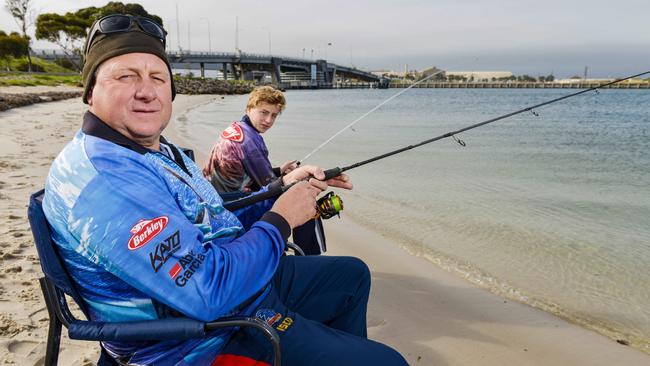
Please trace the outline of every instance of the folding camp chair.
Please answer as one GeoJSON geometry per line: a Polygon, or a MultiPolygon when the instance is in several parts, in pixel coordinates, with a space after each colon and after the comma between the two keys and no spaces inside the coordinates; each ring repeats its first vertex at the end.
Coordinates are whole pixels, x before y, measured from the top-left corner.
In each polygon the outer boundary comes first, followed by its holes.
{"type": "MultiPolygon", "coordinates": [[[[224,318],[214,322],[203,322],[187,318],[172,318],[133,322],[96,322],[76,319],[68,307],[66,295],[71,297],[81,309],[87,318],[88,314],[84,303],[66,269],[55,245],[51,238],[51,231],[42,209],[43,189],[30,197],[28,216],[43,271],[45,276],[39,279],[48,311],[50,320],[46,352],[45,366],[57,366],[62,324],[68,329],[69,338],[78,340],[99,341],[140,341],[179,340],[205,337],[208,332],[225,327],[253,327],[259,329],[272,344],[274,353],[274,365],[281,365],[281,356],[279,338],[275,330],[266,323],[256,318],[246,317],[224,318]]],[[[102,347],[102,352],[98,365],[117,365],[102,347]]]]}

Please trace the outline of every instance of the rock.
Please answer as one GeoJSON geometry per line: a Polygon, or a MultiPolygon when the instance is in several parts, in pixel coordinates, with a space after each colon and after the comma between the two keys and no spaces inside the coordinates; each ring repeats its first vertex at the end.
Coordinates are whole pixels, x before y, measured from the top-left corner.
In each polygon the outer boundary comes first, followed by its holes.
{"type": "Polygon", "coordinates": [[[10,93],[0,94],[0,111],[2,111],[13,108],[30,105],[36,103],[54,101],[79,97],[82,95],[82,91],[65,91],[67,92],[49,91],[51,92],[35,93],[9,94],[10,93]]]}
{"type": "Polygon", "coordinates": [[[246,81],[227,81],[212,79],[191,78],[185,77],[175,77],[174,82],[176,87],[177,93],[182,94],[247,94],[251,92],[255,86],[254,82],[246,81]]]}

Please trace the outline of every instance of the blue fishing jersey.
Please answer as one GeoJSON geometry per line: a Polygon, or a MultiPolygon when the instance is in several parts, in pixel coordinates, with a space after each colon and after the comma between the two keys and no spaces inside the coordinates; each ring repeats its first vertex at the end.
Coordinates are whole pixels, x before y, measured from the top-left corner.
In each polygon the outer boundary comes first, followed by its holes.
{"type": "MultiPolygon", "coordinates": [[[[173,145],[161,138],[162,151],[149,150],[124,137],[91,113],[86,112],[82,128],[56,158],[47,178],[43,207],[61,255],[87,306],[90,319],[97,321],[136,321],[181,316],[208,321],[231,315],[251,315],[270,289],[269,282],[277,267],[290,231],[289,224],[279,215],[268,211],[274,202],[267,200],[233,213],[223,209],[223,201],[196,165],[173,145]]],[[[206,338],[181,341],[141,342],[102,342],[107,351],[122,363],[168,365],[195,365],[212,363],[232,333],[232,329],[217,330],[206,338]]]]}

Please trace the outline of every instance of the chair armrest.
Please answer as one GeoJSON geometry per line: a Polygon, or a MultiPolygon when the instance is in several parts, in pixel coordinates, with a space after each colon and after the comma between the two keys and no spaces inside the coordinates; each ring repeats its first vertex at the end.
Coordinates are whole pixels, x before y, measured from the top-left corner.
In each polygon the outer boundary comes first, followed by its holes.
{"type": "Polygon", "coordinates": [[[206,333],[205,323],[187,318],[169,318],[155,320],[131,322],[100,322],[76,320],[70,323],[68,330],[70,339],[105,341],[148,341],[171,340],[179,340],[204,337],[206,333]]]}
{"type": "Polygon", "coordinates": [[[212,322],[206,323],[187,318],[173,318],[134,322],[99,322],[75,320],[69,324],[68,330],[70,339],[101,341],[147,341],[170,340],[180,340],[203,337],[209,332],[220,328],[235,327],[252,327],[262,332],[265,337],[271,342],[274,355],[273,365],[281,365],[281,357],[280,340],[276,331],[269,325],[260,319],[248,317],[231,317],[212,322]]]}

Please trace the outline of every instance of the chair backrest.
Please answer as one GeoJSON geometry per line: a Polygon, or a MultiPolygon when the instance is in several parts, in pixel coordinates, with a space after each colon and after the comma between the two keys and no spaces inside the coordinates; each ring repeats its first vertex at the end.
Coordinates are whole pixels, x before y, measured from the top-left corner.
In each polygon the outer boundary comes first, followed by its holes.
{"type": "Polygon", "coordinates": [[[39,257],[42,270],[46,277],[69,296],[71,296],[84,312],[87,315],[84,303],[62,261],[55,244],[52,239],[50,227],[45,216],[42,205],[45,190],[41,190],[31,195],[28,210],[28,217],[39,257]]]}

